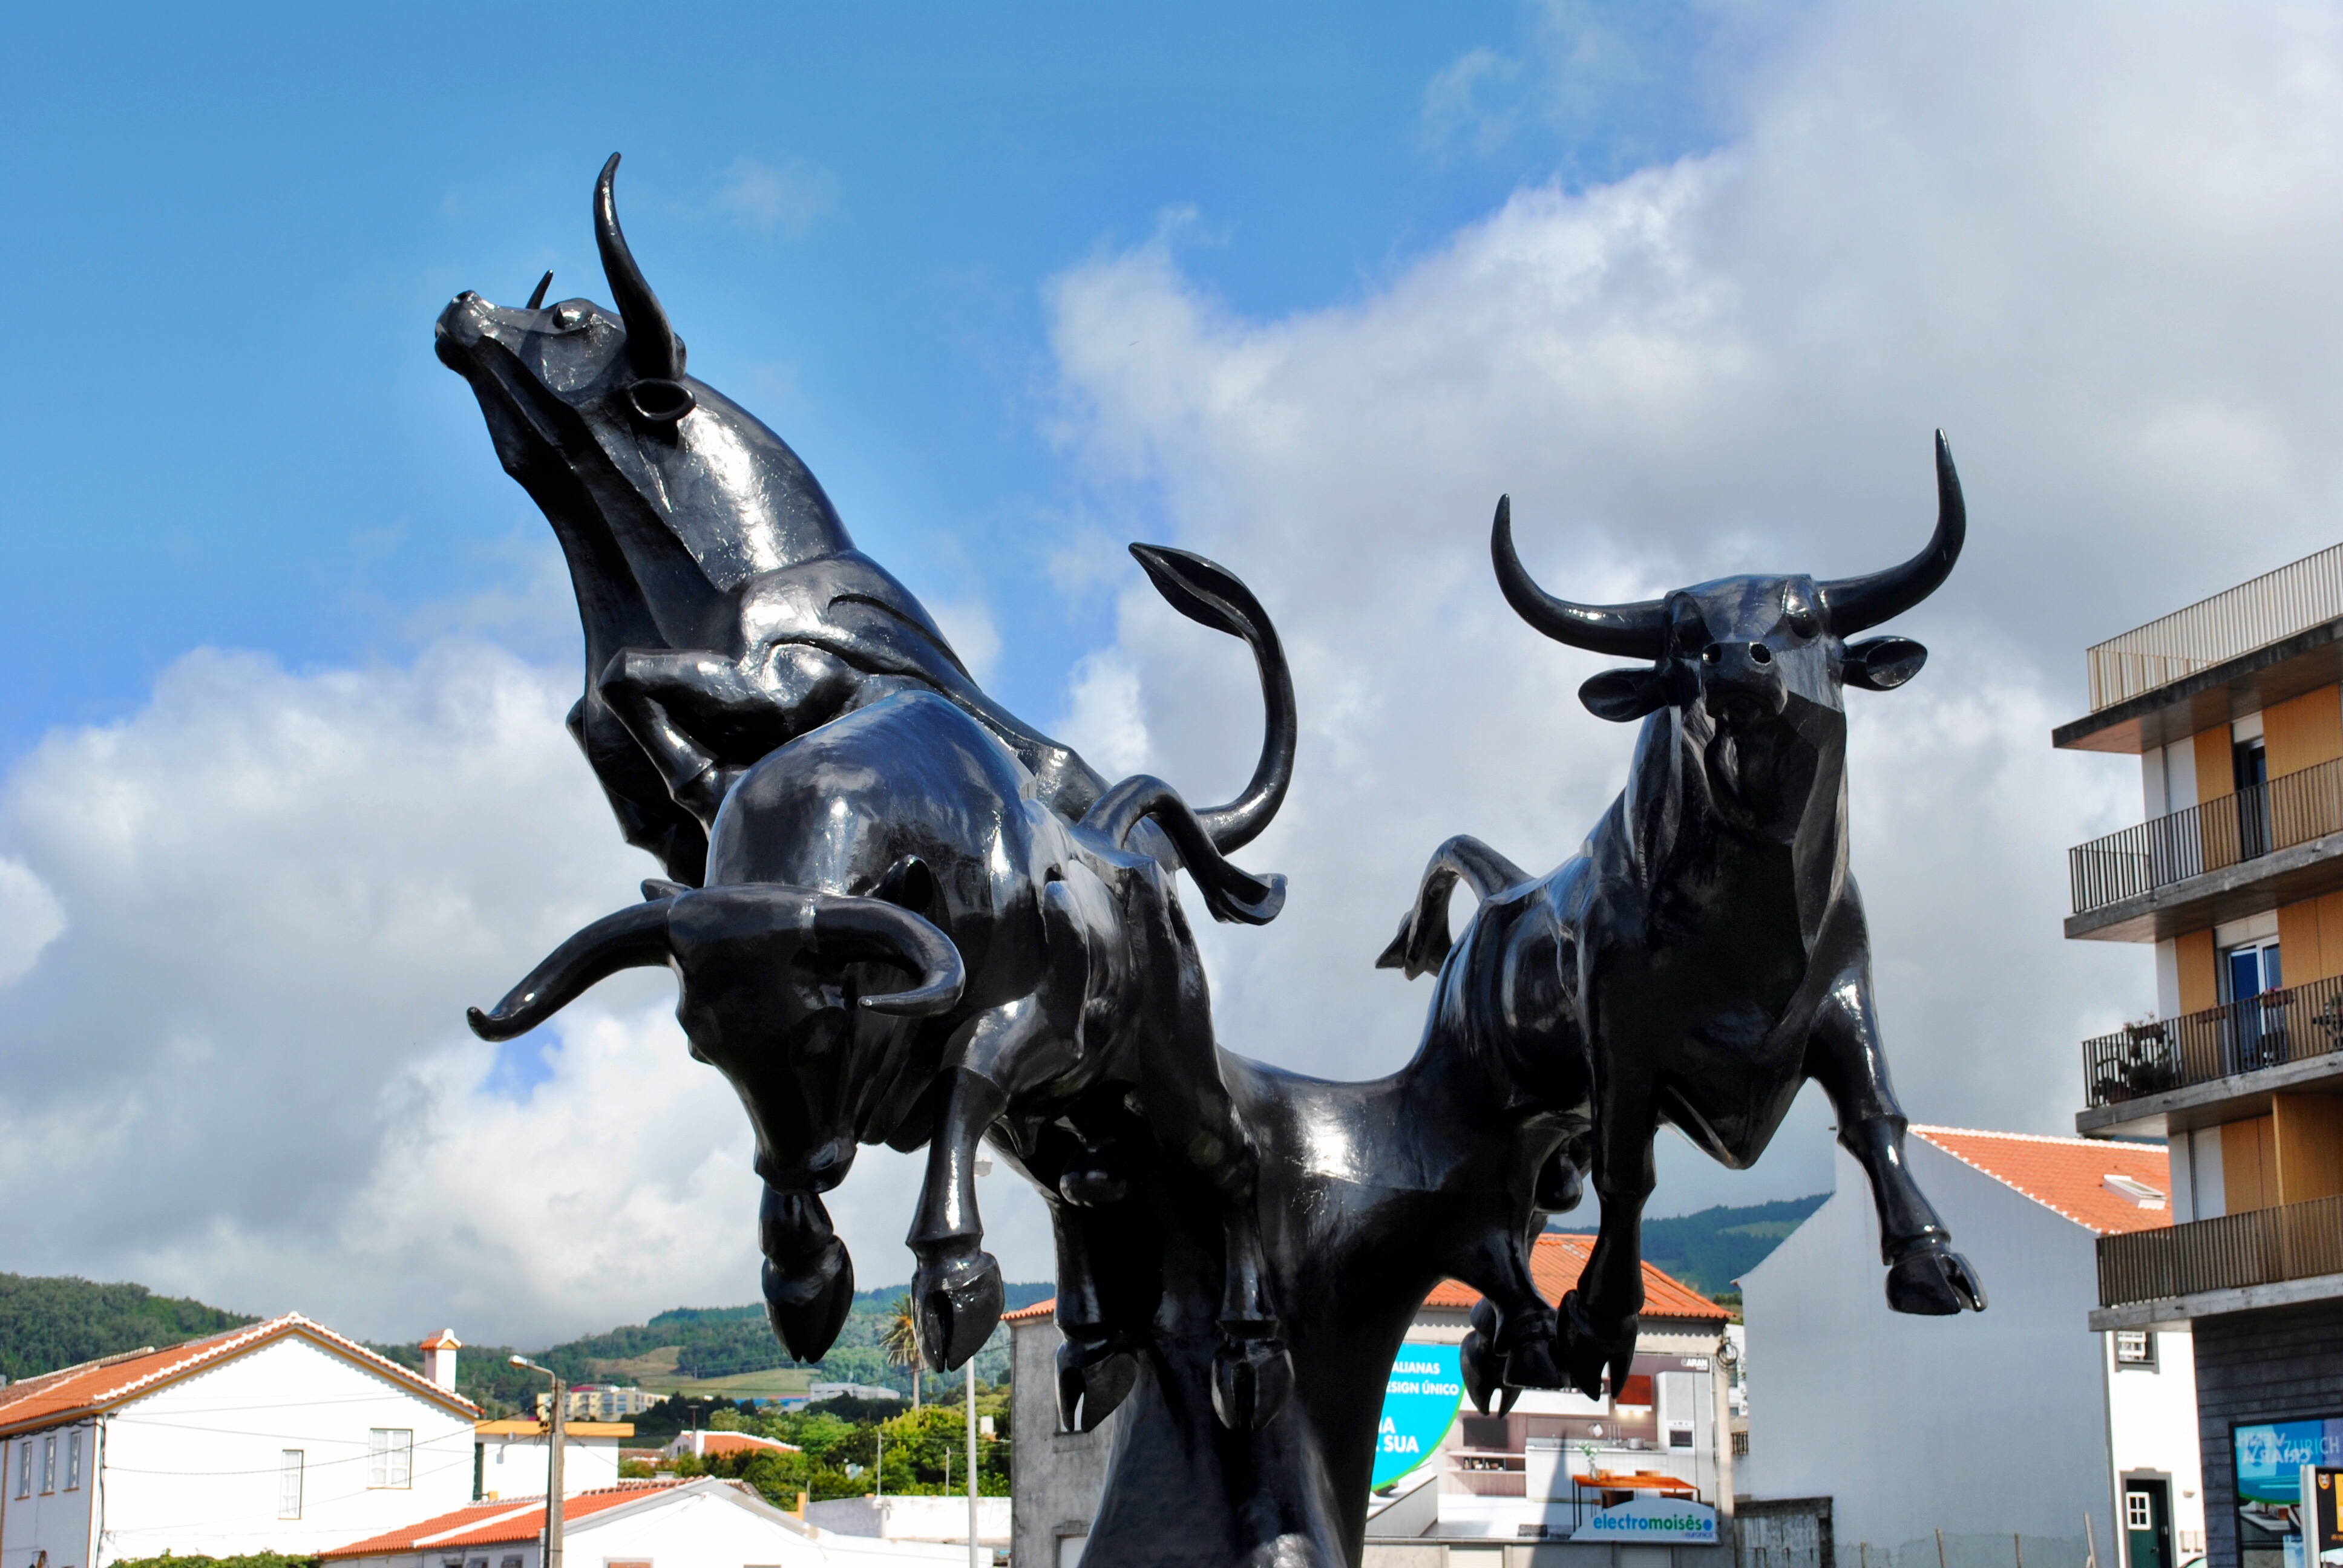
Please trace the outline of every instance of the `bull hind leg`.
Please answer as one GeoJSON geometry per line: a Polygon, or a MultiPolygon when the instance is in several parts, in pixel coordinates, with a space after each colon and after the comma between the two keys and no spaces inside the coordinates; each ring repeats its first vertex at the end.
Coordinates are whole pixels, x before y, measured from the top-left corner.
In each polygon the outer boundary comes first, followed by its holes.
{"type": "Polygon", "coordinates": [[[1838,1115],[1840,1144],[1862,1164],[1871,1187],[1880,1226],[1887,1302],[1896,1312],[1922,1315],[1948,1315],[1986,1309],[1986,1296],[1975,1269],[1951,1245],[1949,1232],[1911,1174],[1903,1151],[1906,1122],[1894,1094],[1879,1039],[1867,971],[1835,989],[1809,1039],[1806,1074],[1823,1086],[1838,1115]]]}
{"type": "Polygon", "coordinates": [[[1565,1293],[1557,1311],[1564,1372],[1569,1383],[1591,1397],[1599,1397],[1606,1372],[1615,1392],[1631,1372],[1644,1301],[1640,1229],[1642,1211],[1655,1185],[1652,1147],[1659,1121],[1646,1087],[1614,1082],[1601,1109],[1594,1160],[1594,1185],[1602,1201],[1599,1232],[1577,1286],[1565,1293]]]}

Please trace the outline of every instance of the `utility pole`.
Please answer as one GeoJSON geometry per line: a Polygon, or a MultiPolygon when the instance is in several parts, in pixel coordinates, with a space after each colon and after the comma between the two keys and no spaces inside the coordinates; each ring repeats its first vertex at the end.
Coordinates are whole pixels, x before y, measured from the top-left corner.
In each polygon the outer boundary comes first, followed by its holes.
{"type": "Polygon", "coordinates": [[[511,1364],[546,1373],[551,1382],[550,1443],[544,1568],[563,1568],[564,1501],[564,1471],[567,1391],[558,1374],[516,1353],[510,1357],[511,1364]]]}
{"type": "Polygon", "coordinates": [[[969,1505],[969,1560],[970,1568],[980,1568],[980,1563],[978,1439],[974,1358],[972,1353],[966,1364],[967,1483],[969,1505]]]}

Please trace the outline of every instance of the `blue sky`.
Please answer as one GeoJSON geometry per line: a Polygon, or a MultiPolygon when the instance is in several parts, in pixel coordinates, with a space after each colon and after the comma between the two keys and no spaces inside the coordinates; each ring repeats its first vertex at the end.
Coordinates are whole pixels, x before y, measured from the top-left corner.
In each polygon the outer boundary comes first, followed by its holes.
{"type": "MultiPolygon", "coordinates": [[[[999,697],[1111,773],[1156,772],[1201,800],[1234,793],[1260,743],[1251,660],[1159,603],[1121,550],[1134,538],[1203,550],[1254,586],[1292,652],[1303,730],[1292,795],[1242,862],[1292,879],[1272,927],[1200,930],[1221,1037],[1235,1050],[1324,1077],[1372,1077],[1413,1049],[1428,988],[1373,969],[1435,843],[1472,831],[1526,866],[1563,861],[1619,789],[1632,739],[1575,700],[1601,660],[1543,642],[1506,612],[1487,575],[1490,507],[1509,491],[1525,559],[1558,593],[1627,599],[1735,571],[1860,573],[1916,550],[1934,507],[1929,432],[1947,429],[1970,497],[1971,542],[1947,587],[1891,628],[1932,649],[1911,686],[1850,699],[1850,823],[1896,1085],[1916,1121],[2071,1133],[2082,1040],[2158,1005],[2141,949],[2061,940],[2066,847],[2139,819],[2135,764],[2051,751],[2048,730],[2082,711],[2084,646],[2334,541],[2342,510],[2343,10],[2024,4],[1514,5],[1021,9],[972,21],[906,10],[381,8],[25,11],[0,55],[0,283],[13,307],[0,381],[0,607],[15,636],[0,700],[0,1190],[44,1193],[0,1227],[0,1269],[133,1279],[254,1312],[297,1308],[368,1335],[437,1328],[518,1344],[753,1294],[756,1190],[742,1116],[719,1078],[685,1057],[665,976],[613,980],[502,1056],[460,1022],[644,876],[559,725],[580,686],[574,614],[545,523],[498,467],[471,395],[431,354],[432,320],[460,288],[516,304],[550,266],[557,296],[605,297],[588,222],[593,176],[617,148],[626,229],[704,378],[760,415],[806,456],[863,546],[919,591],[999,697]]],[[[1735,1173],[1663,1139],[1654,1214],[1812,1193],[1831,1182],[1829,1111],[1810,1091],[1762,1161],[1735,1173]]],[[[870,1151],[831,1204],[867,1283],[903,1278],[912,1161],[870,1151]]],[[[1041,1206],[995,1177],[986,1233],[1015,1278],[1051,1267],[1041,1206]]],[[[1961,1239],[1991,1282],[1992,1238],[1961,1239]]]]}
{"type": "Polygon", "coordinates": [[[1033,590],[1084,496],[1044,432],[1053,379],[1043,338],[1042,282],[1087,256],[1173,227],[1184,266],[1238,310],[1268,315],[1352,298],[1525,183],[1595,178],[1703,146],[1715,124],[1689,72],[1716,32],[1699,14],[1651,6],[1556,19],[1520,6],[1021,7],[1013,16],[903,7],[697,6],[649,20],[639,10],[467,6],[49,9],[15,15],[0,72],[0,181],[18,240],[0,255],[0,287],[20,306],[0,400],[0,452],[15,479],[0,538],[0,597],[23,660],[0,696],[0,755],[17,755],[55,723],[109,720],[142,703],[157,671],[197,644],[266,650],[297,666],[401,653],[414,643],[417,610],[511,586],[545,542],[534,510],[496,468],[469,396],[430,356],[430,321],[460,287],[513,304],[551,266],[556,294],[604,295],[586,217],[591,179],[608,150],[625,152],[621,211],[703,377],[759,411],[806,455],[863,543],[928,593],[987,599],[1020,627],[994,678],[1014,705],[1046,711],[1071,656],[1111,636],[1105,595],[1033,590]]]}

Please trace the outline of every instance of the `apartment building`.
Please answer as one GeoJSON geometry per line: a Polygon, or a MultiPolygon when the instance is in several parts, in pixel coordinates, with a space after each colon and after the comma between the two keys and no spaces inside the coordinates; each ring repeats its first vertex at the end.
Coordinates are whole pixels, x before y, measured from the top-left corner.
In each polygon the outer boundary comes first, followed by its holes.
{"type": "Polygon", "coordinates": [[[2132,754],[2142,759],[2143,821],[2070,850],[2070,939],[2152,944],[2157,985],[2157,1015],[2083,1044],[2086,1107],[2076,1124],[2085,1137],[2168,1139],[2173,1225],[2098,1239],[2097,1331],[2131,1332],[2193,1329],[2209,1568],[2288,1568],[2304,1561],[2294,1523],[2299,1464],[2343,1462],[2343,545],[2187,607],[2088,649],[2091,713],[2053,731],[2057,748],[2132,754]]]}

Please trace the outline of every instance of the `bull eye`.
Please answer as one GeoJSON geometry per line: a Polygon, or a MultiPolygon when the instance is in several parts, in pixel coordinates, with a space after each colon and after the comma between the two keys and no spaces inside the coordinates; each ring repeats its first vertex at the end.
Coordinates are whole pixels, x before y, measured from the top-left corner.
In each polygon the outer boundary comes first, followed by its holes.
{"type": "Polygon", "coordinates": [[[1700,656],[1702,662],[1710,665],[1719,664],[1722,658],[1722,649],[1719,644],[1711,643],[1702,649],[1700,656]]]}
{"type": "Polygon", "coordinates": [[[1795,634],[1802,638],[1812,638],[1818,628],[1815,614],[1811,607],[1802,602],[1793,602],[1785,610],[1785,621],[1795,634]]]}
{"type": "Polygon", "coordinates": [[[584,321],[584,312],[574,305],[565,304],[556,307],[552,314],[553,325],[559,330],[573,330],[584,321]]]}

